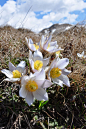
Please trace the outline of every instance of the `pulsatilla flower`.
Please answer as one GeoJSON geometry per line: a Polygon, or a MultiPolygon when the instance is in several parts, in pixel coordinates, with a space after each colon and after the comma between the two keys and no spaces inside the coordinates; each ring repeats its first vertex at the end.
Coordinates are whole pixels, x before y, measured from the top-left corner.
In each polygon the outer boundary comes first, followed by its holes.
{"type": "Polygon", "coordinates": [[[84,51],[80,54],[81,53],[77,53],[77,56],[83,59],[84,58],[86,58],[86,55],[84,55],[84,51]]]}
{"type": "Polygon", "coordinates": [[[43,52],[44,50],[44,54],[49,53],[47,54],[52,54],[58,51],[62,50],[64,49],[58,48],[58,46],[57,41],[55,41],[51,42],[52,35],[51,34],[49,38],[44,36],[43,34],[40,42],[40,49],[39,47],[40,51],[42,51],[43,52]]]}
{"type": "Polygon", "coordinates": [[[8,78],[4,79],[4,81],[15,82],[20,81],[20,79],[22,76],[22,75],[26,74],[26,69],[25,68],[26,64],[25,61],[21,61],[16,68],[10,61],[9,64],[9,70],[5,69],[2,69],[1,72],[5,74],[8,78]]]}
{"type": "Polygon", "coordinates": [[[57,58],[53,60],[50,66],[50,69],[48,73],[48,77],[51,78],[52,81],[57,84],[61,86],[62,88],[64,83],[66,85],[69,87],[70,87],[69,77],[68,79],[67,75],[72,71],[68,71],[68,70],[64,68],[68,65],[69,61],[68,58],[64,58],[60,59],[61,58],[57,58]]]}
{"type": "Polygon", "coordinates": [[[23,76],[21,79],[21,87],[19,93],[20,96],[24,98],[25,98],[25,99],[29,106],[33,103],[34,99],[34,98],[40,101],[43,100],[45,101],[48,100],[48,95],[44,88],[47,88],[51,86],[52,84],[52,82],[48,81],[50,80],[45,79],[45,73],[43,69],[39,72],[37,72],[33,74],[31,72],[29,76],[23,76]]]}
{"type": "Polygon", "coordinates": [[[47,67],[46,67],[49,63],[50,57],[48,58],[43,58],[43,56],[41,52],[37,50],[38,51],[33,52],[35,53],[33,55],[31,51],[29,51],[29,61],[31,69],[33,73],[39,71],[43,70],[42,69],[42,68],[45,69],[46,72],[47,67]]]}
{"type": "Polygon", "coordinates": [[[35,51],[39,49],[39,44],[37,42],[35,45],[30,37],[29,42],[26,36],[25,40],[26,38],[26,42],[28,47],[31,51],[35,51]]]}

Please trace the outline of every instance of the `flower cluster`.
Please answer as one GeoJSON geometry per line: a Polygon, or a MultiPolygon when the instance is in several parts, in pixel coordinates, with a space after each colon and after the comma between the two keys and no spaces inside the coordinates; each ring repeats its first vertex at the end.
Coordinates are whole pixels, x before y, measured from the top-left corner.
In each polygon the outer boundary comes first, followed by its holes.
{"type": "Polygon", "coordinates": [[[9,64],[9,70],[6,69],[2,69],[1,72],[5,74],[7,77],[7,78],[3,80],[13,82],[18,82],[20,85],[19,95],[23,98],[25,98],[25,99],[29,106],[30,105],[34,102],[35,99],[40,100],[38,101],[44,100],[44,101],[48,100],[48,94],[46,90],[46,88],[51,87],[53,83],[56,84],[57,84],[62,87],[63,87],[63,84],[69,87],[70,87],[69,77],[68,79],[67,75],[72,71],[70,71],[65,68],[69,63],[69,59],[67,58],[63,58],[61,54],[59,53],[64,49],[60,49],[62,48],[58,46],[57,41],[55,41],[51,42],[52,35],[49,37],[42,36],[41,41],[38,43],[34,44],[32,40],[33,39],[29,39],[29,40],[26,38],[25,37],[27,45],[29,49],[29,57],[30,73],[28,77],[28,75],[26,67],[26,65],[25,61],[21,61],[16,68],[10,61],[9,64]],[[55,58],[50,58],[53,56],[55,58]],[[62,58],[59,57],[61,56],[62,58]]]}

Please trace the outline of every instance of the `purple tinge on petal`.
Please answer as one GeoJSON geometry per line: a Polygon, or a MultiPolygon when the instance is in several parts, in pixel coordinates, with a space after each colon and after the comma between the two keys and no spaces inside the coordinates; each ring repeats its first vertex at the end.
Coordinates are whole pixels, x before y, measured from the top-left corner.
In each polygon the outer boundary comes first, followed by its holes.
{"type": "Polygon", "coordinates": [[[8,78],[12,78],[13,76],[12,72],[6,69],[2,69],[1,72],[7,76],[8,78]]]}
{"type": "Polygon", "coordinates": [[[25,87],[26,86],[22,85],[19,91],[19,96],[23,98],[26,98],[28,92],[25,87]]]}
{"type": "Polygon", "coordinates": [[[61,85],[59,86],[63,87],[63,81],[59,80],[61,79],[55,78],[53,79],[52,77],[52,81],[56,84],[61,85]]]}
{"type": "Polygon", "coordinates": [[[58,78],[59,79],[62,81],[63,81],[63,83],[69,87],[70,87],[70,85],[69,78],[65,75],[61,74],[58,78]]]}
{"type": "Polygon", "coordinates": [[[33,94],[35,98],[36,99],[40,101],[43,100],[47,101],[48,100],[48,96],[47,92],[43,89],[42,88],[38,88],[34,93],[33,91],[33,94]]]}
{"type": "Polygon", "coordinates": [[[64,59],[60,59],[56,64],[56,68],[57,67],[60,69],[64,69],[69,63],[69,59],[67,58],[62,58],[64,59]]]}
{"type": "Polygon", "coordinates": [[[23,73],[25,69],[26,63],[25,61],[21,61],[16,68],[16,70],[17,70],[22,73],[23,73]]]}
{"type": "Polygon", "coordinates": [[[9,63],[9,69],[11,72],[17,68],[10,62],[9,63]]]}
{"type": "Polygon", "coordinates": [[[35,73],[36,77],[35,76],[35,80],[45,80],[45,72],[43,68],[40,72],[35,73]]]}
{"type": "Polygon", "coordinates": [[[34,57],[33,55],[34,61],[38,60],[42,60],[43,58],[43,56],[41,52],[37,50],[37,51],[34,52],[34,57]]]}
{"type": "Polygon", "coordinates": [[[33,93],[32,92],[28,92],[25,99],[26,99],[26,101],[30,107],[31,104],[33,104],[34,98],[33,93]]]}
{"type": "Polygon", "coordinates": [[[29,39],[29,43],[28,46],[30,50],[35,51],[36,51],[36,49],[34,45],[33,46],[33,42],[32,39],[29,39]]]}
{"type": "Polygon", "coordinates": [[[4,81],[13,82],[21,81],[20,80],[20,78],[7,78],[5,79],[4,80],[4,81]]]}
{"type": "Polygon", "coordinates": [[[70,73],[71,73],[71,71],[66,69],[63,69],[62,72],[62,74],[67,75],[70,73]]]}
{"type": "Polygon", "coordinates": [[[47,66],[49,64],[50,58],[51,57],[44,59],[43,60],[43,67],[47,66]]]}
{"type": "Polygon", "coordinates": [[[46,79],[45,80],[45,81],[42,87],[42,88],[46,88],[50,87],[53,83],[50,81],[46,79]]]}

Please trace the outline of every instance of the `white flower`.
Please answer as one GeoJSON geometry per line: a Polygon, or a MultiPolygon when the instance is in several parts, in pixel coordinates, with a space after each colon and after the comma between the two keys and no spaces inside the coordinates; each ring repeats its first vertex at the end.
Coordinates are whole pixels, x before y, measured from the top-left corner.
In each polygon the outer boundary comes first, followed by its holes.
{"type": "Polygon", "coordinates": [[[29,106],[33,103],[34,99],[34,98],[40,101],[43,100],[45,101],[48,100],[48,95],[46,91],[45,92],[44,88],[47,88],[51,86],[52,84],[52,82],[48,81],[50,80],[45,79],[45,73],[43,69],[39,72],[37,72],[33,74],[31,72],[29,76],[23,76],[21,79],[21,87],[19,93],[20,96],[24,98],[25,98],[26,102],[30,105],[29,106]]]}
{"type": "Polygon", "coordinates": [[[4,79],[6,81],[13,82],[20,81],[21,76],[26,74],[26,72],[25,65],[26,65],[25,61],[21,61],[16,68],[10,61],[9,64],[9,70],[5,69],[2,69],[1,72],[5,74],[8,78],[4,79]]]}
{"type": "Polygon", "coordinates": [[[68,58],[62,58],[64,59],[56,58],[58,59],[54,59],[50,66],[50,69],[48,73],[48,77],[51,78],[52,81],[57,84],[63,87],[63,84],[67,85],[69,88],[70,86],[69,78],[66,76],[72,71],[68,71],[68,70],[64,68],[68,65],[69,61],[68,58]]]}
{"type": "Polygon", "coordinates": [[[42,38],[40,42],[40,48],[39,48],[41,52],[43,50],[51,54],[52,54],[58,51],[62,50],[64,49],[58,48],[58,46],[57,41],[51,42],[52,35],[50,35],[49,39],[48,37],[44,37],[44,35],[42,35],[42,38]]]}
{"type": "Polygon", "coordinates": [[[26,42],[28,47],[31,51],[35,51],[39,49],[39,44],[37,42],[35,45],[30,37],[29,42],[26,36],[25,40],[26,38],[26,42]]]}
{"type": "Polygon", "coordinates": [[[84,51],[80,54],[81,53],[77,53],[77,56],[81,58],[86,58],[86,55],[84,55],[84,51]]]}
{"type": "Polygon", "coordinates": [[[37,50],[38,51],[33,52],[35,53],[33,55],[31,51],[29,51],[29,61],[32,72],[42,71],[41,70],[42,68],[45,69],[46,72],[47,67],[46,67],[49,63],[50,57],[48,58],[43,59],[43,56],[41,52],[37,50]]]}

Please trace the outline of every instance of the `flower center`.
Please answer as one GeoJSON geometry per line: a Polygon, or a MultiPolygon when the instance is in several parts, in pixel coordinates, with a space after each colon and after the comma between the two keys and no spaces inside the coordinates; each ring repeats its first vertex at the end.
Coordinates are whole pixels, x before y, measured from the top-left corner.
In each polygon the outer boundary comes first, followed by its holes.
{"type": "Polygon", "coordinates": [[[13,73],[13,78],[20,78],[21,77],[21,73],[17,70],[15,70],[11,73],[13,73]]]}
{"type": "Polygon", "coordinates": [[[60,76],[61,74],[61,68],[60,70],[57,66],[57,68],[52,68],[50,72],[50,77],[52,78],[56,78],[60,76]]]}
{"type": "Polygon", "coordinates": [[[43,62],[39,60],[36,60],[34,63],[34,67],[36,70],[40,70],[42,68],[43,64],[43,62]]]}
{"type": "Polygon", "coordinates": [[[38,88],[38,86],[36,82],[32,80],[29,80],[26,84],[26,86],[25,86],[28,91],[33,92],[37,90],[38,88]]]}
{"type": "Polygon", "coordinates": [[[39,48],[39,45],[35,44],[32,44],[35,46],[36,50],[39,48]]]}

